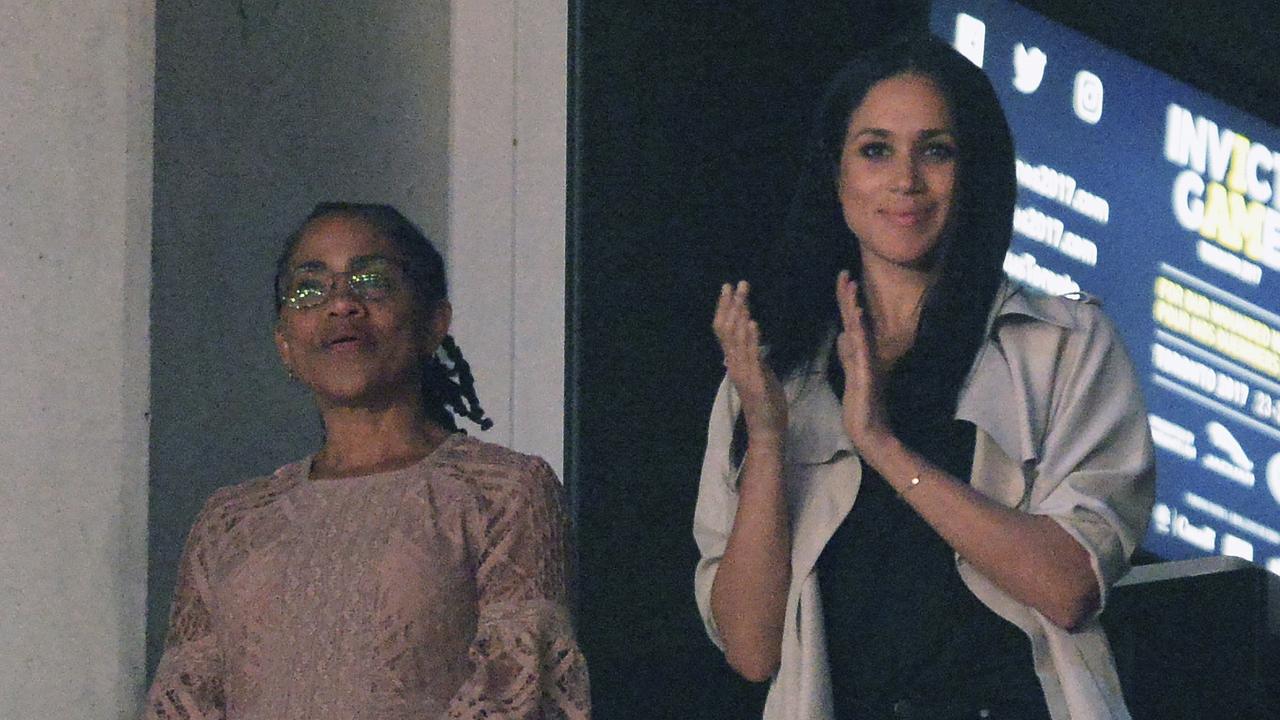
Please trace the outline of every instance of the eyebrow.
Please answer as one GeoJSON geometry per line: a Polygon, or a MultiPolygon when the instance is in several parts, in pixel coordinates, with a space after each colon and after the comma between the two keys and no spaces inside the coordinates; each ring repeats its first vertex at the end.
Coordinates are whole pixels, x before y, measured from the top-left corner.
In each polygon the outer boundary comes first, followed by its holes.
{"type": "MultiPolygon", "coordinates": [[[[367,268],[370,265],[378,262],[391,263],[394,261],[390,258],[380,254],[368,254],[366,255],[356,256],[349,261],[349,266],[352,272],[367,268]]],[[[318,260],[311,260],[297,265],[292,268],[291,272],[302,271],[312,271],[329,270],[328,265],[322,261],[318,260]]]]}
{"type": "MultiPolygon", "coordinates": [[[[859,131],[848,139],[855,140],[864,135],[869,135],[876,138],[886,138],[890,137],[894,134],[886,129],[878,128],[866,128],[859,131]]],[[[954,135],[954,130],[947,128],[934,128],[921,131],[918,136],[919,139],[926,140],[941,136],[947,136],[954,135]]]]}

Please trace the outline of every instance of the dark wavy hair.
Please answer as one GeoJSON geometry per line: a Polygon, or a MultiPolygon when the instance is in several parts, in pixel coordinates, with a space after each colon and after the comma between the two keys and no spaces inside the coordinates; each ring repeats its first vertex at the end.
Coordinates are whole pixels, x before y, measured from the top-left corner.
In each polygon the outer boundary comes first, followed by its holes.
{"type": "MultiPolygon", "coordinates": [[[[1003,278],[1003,259],[1010,244],[1016,189],[1015,163],[1011,133],[992,84],[977,67],[944,42],[924,32],[897,35],[855,57],[833,77],[819,103],[803,167],[788,213],[781,242],[772,250],[769,275],[759,282],[758,302],[753,303],[772,369],[783,379],[809,372],[824,349],[830,351],[826,379],[837,396],[843,396],[844,370],[829,347],[841,323],[834,293],[836,274],[846,268],[856,280],[863,275],[858,239],[848,226],[839,201],[837,182],[850,117],[875,83],[907,73],[929,77],[941,92],[951,115],[959,155],[954,197],[938,257],[939,275],[924,296],[914,344],[896,363],[886,381],[885,395],[892,427],[909,445],[938,461],[930,435],[955,414],[959,392],[984,338],[988,315],[1003,278]]],[[[740,462],[747,441],[745,424],[740,416],[734,430],[731,453],[740,462]]]]}
{"type": "MultiPolygon", "coordinates": [[[[776,281],[762,288],[760,320],[772,367],[783,378],[806,370],[840,323],[834,295],[835,278],[840,269],[848,269],[854,278],[862,277],[858,240],[845,221],[838,198],[837,181],[849,119],[874,84],[895,76],[914,73],[930,78],[940,90],[950,111],[958,150],[957,181],[946,237],[938,257],[939,276],[924,298],[915,344],[896,366],[894,376],[911,378],[910,383],[895,383],[891,376],[887,390],[891,403],[912,407],[924,402],[953,414],[959,390],[981,344],[988,314],[1003,277],[1003,259],[1009,246],[1016,185],[1012,138],[994,89],[979,69],[944,42],[924,33],[900,36],[858,55],[835,76],[820,102],[803,172],[787,217],[784,239],[775,250],[771,275],[776,281]]],[[[832,362],[833,384],[841,392],[844,383],[839,362],[832,362]]]]}
{"type": "MultiPolygon", "coordinates": [[[[414,300],[422,312],[430,312],[447,299],[447,281],[443,258],[422,230],[391,205],[342,202],[322,202],[317,205],[288,237],[276,264],[273,299],[278,318],[282,308],[282,283],[289,269],[289,264],[305,230],[316,220],[332,217],[347,217],[365,222],[379,235],[395,247],[404,265],[414,300]]],[[[423,360],[421,390],[424,411],[428,418],[453,432],[459,431],[454,415],[466,418],[487,431],[493,424],[480,405],[469,365],[452,336],[446,335],[440,346],[445,358],[438,352],[423,360]]]]}

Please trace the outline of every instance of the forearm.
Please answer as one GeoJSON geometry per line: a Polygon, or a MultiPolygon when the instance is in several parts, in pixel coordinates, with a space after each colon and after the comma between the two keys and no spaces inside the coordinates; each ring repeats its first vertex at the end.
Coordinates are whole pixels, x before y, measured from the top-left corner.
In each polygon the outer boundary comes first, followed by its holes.
{"type": "Polygon", "coordinates": [[[738,504],[732,529],[712,587],[711,598],[712,613],[723,638],[729,663],[747,679],[758,682],[768,679],[778,666],[790,575],[790,529],[782,472],[783,445],[781,441],[753,439],[748,445],[740,475],[738,504]]]}
{"type": "Polygon", "coordinates": [[[961,557],[1012,597],[1033,608],[1057,625],[1071,630],[1098,608],[1099,590],[1087,551],[1049,516],[1034,515],[1000,505],[904,446],[894,437],[870,445],[863,458],[876,469],[961,557]],[[920,483],[912,485],[911,480],[918,477],[920,483]]]}

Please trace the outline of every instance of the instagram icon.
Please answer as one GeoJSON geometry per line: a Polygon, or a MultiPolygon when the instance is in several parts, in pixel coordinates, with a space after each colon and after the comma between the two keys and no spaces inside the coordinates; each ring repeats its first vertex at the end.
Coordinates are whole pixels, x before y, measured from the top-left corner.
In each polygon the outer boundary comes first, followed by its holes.
{"type": "Polygon", "coordinates": [[[1100,120],[1103,109],[1103,98],[1104,92],[1103,85],[1099,77],[1091,72],[1082,70],[1077,73],[1075,77],[1073,92],[1073,108],[1077,117],[1089,124],[1095,124],[1100,120]]]}

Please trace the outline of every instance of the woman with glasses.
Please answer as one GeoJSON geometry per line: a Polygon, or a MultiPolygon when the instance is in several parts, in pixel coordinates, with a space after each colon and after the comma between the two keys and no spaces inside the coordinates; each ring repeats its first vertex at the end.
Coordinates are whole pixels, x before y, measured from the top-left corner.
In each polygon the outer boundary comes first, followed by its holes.
{"type": "Polygon", "coordinates": [[[938,39],[917,35],[866,52],[837,75],[825,97],[774,272],[757,305],[746,283],[723,287],[713,323],[728,372],[713,408],[693,530],[702,554],[694,584],[709,634],[742,676],[771,683],[764,714],[767,719],[1077,720],[1128,717],[1098,612],[1144,532],[1154,493],[1153,452],[1134,370],[1113,327],[1093,300],[1047,297],[1003,278],[1016,192],[1013,142],[992,86],[979,69],[938,39]]]}
{"type": "Polygon", "coordinates": [[[470,438],[456,428],[455,415],[489,428],[476,396],[469,368],[448,332],[451,314],[442,258],[418,228],[388,205],[320,204],[288,239],[277,266],[275,343],[288,374],[310,389],[323,418],[324,438],[319,451],[266,477],[217,491],[203,507],[184,549],[165,651],[150,691],[146,719],[311,720],[462,718],[588,718],[589,704],[585,662],[576,644],[566,606],[567,526],[559,482],[544,461],[470,438]]]}

